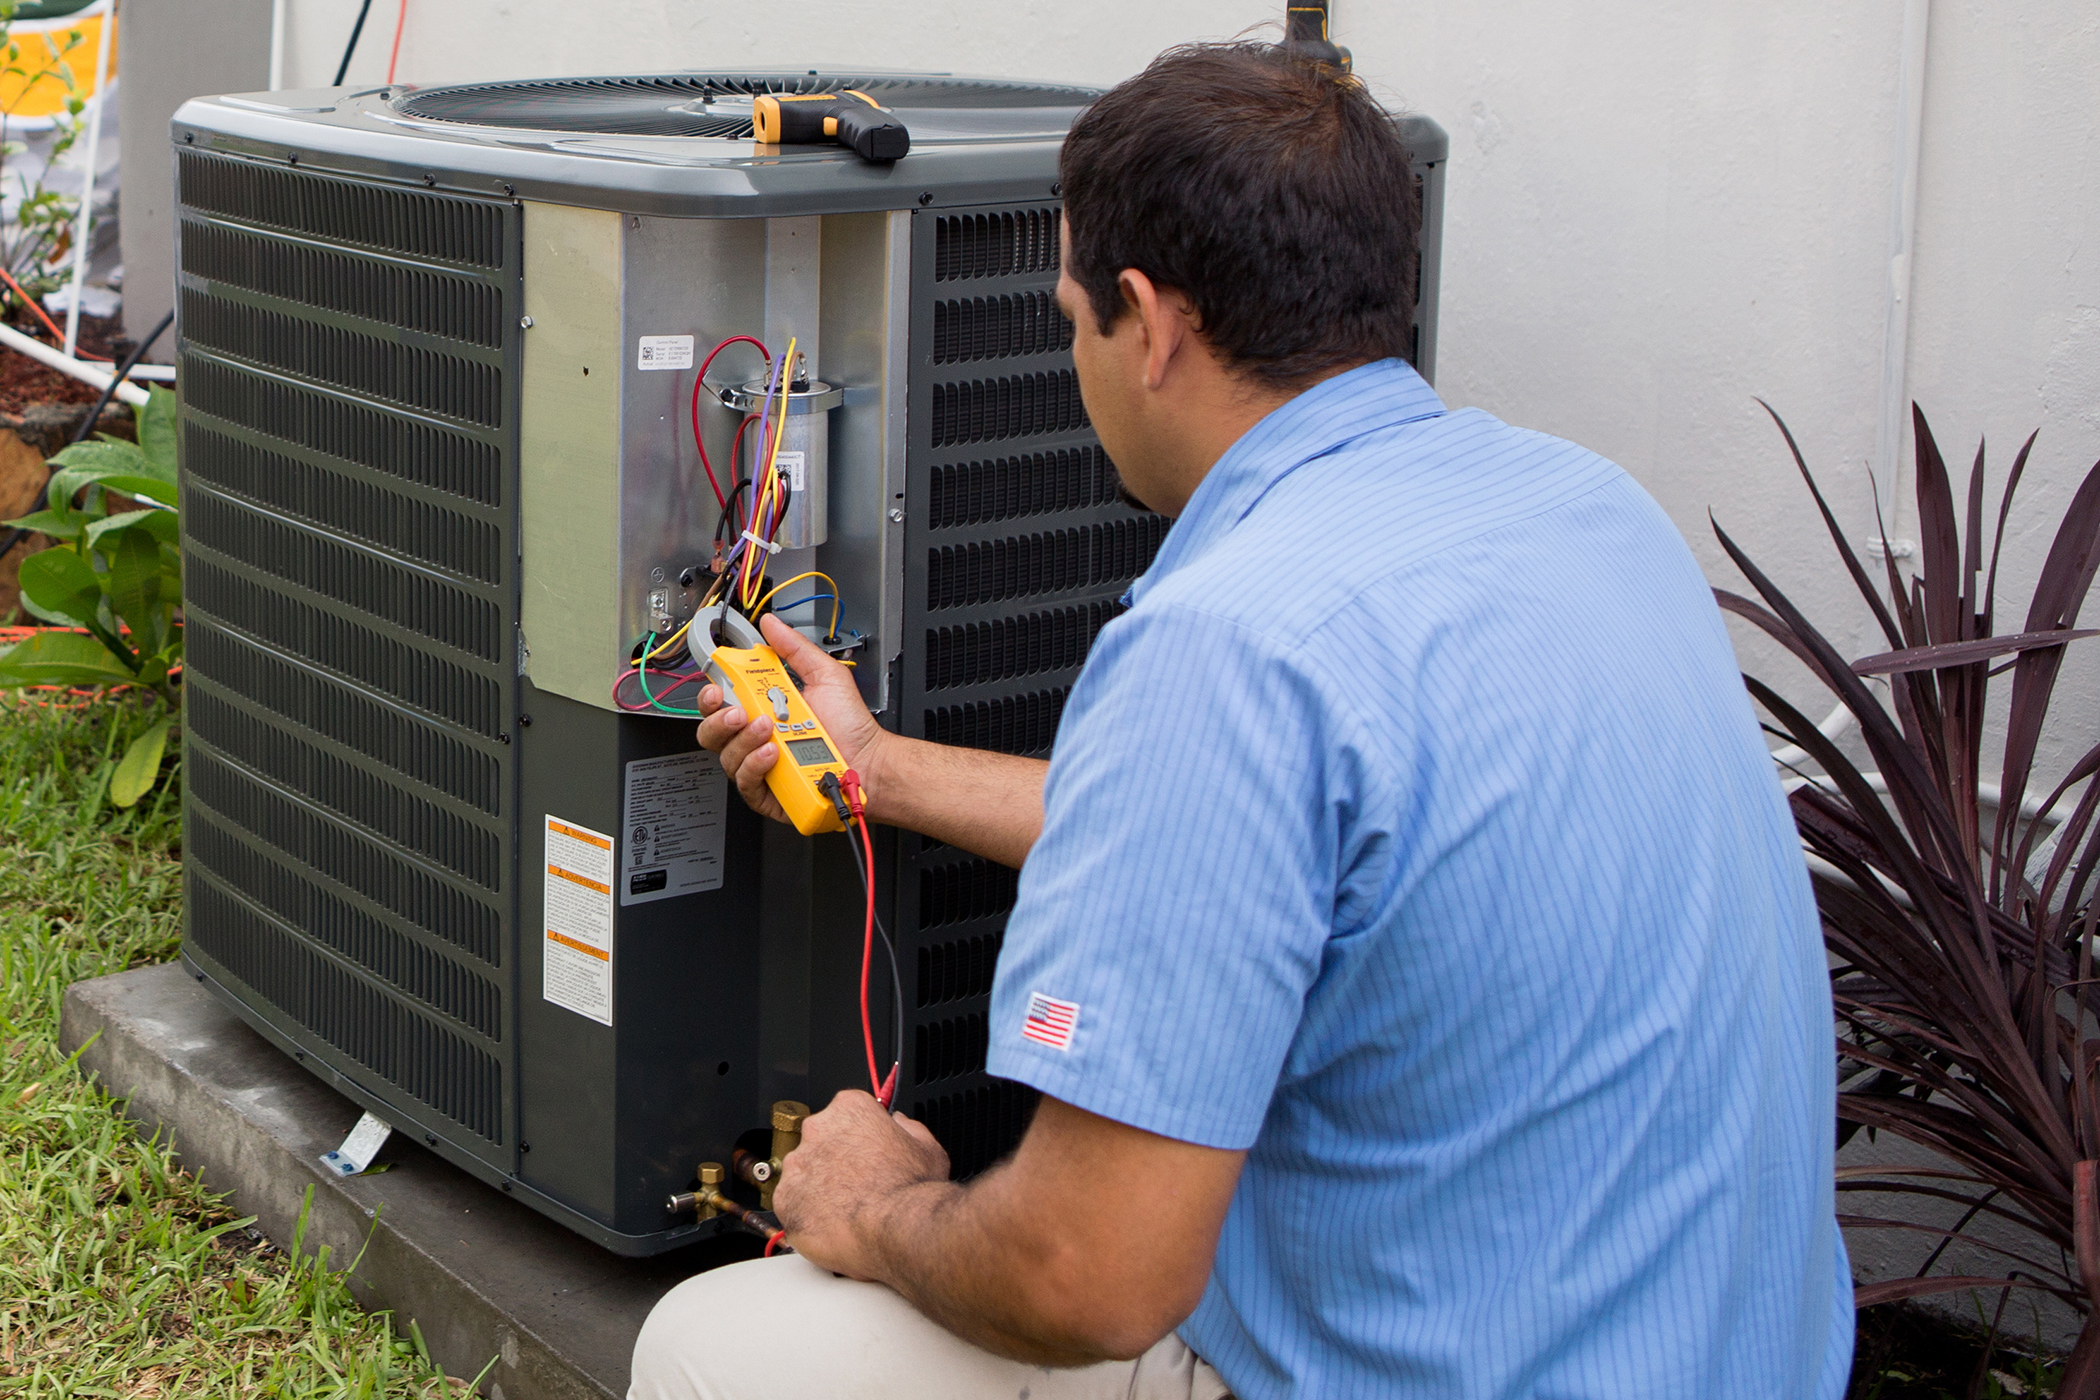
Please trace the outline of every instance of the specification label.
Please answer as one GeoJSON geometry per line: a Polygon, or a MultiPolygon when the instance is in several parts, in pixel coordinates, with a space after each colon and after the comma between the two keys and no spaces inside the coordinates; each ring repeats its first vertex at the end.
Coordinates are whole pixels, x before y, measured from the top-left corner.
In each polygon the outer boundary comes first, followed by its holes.
{"type": "Polygon", "coordinates": [[[543,999],[609,1027],[612,1023],[612,970],[614,915],[611,883],[615,876],[615,851],[612,837],[549,816],[545,818],[544,945],[543,999]]]}
{"type": "Polygon", "coordinates": [[[638,340],[637,368],[644,371],[690,369],[694,362],[695,338],[691,335],[641,336],[638,340]]]}
{"type": "Polygon", "coordinates": [[[786,478],[793,493],[799,495],[807,491],[806,464],[805,452],[800,451],[779,451],[774,458],[775,468],[786,478]]]}
{"type": "Polygon", "coordinates": [[[631,762],[626,765],[623,824],[628,846],[621,873],[620,903],[627,905],[718,889],[722,886],[729,777],[714,755],[697,752],[631,762]]]}

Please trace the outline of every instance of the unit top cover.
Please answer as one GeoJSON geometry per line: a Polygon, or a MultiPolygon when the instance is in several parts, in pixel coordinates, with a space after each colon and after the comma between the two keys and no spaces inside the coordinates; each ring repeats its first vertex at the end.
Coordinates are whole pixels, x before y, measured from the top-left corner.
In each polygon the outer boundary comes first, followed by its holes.
{"type": "Polygon", "coordinates": [[[224,96],[190,101],[175,116],[177,144],[481,192],[681,214],[782,214],[851,208],[892,208],[1049,196],[1061,137],[1098,91],[1091,88],[926,74],[808,70],[801,72],[723,72],[506,81],[425,88],[331,89],[224,96]],[[869,163],[836,146],[770,146],[754,142],[752,98],[762,93],[823,94],[851,88],[890,108],[911,131],[911,154],[891,164],[869,163]]]}

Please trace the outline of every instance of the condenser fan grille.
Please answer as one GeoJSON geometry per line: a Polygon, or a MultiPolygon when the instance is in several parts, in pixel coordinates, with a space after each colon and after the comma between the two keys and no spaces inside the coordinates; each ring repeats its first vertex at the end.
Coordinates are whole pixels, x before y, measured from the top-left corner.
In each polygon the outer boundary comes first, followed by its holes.
{"type": "Polygon", "coordinates": [[[534,80],[449,86],[411,92],[394,101],[395,110],[408,117],[489,127],[585,134],[667,136],[748,139],[754,135],[749,99],[763,93],[828,93],[850,88],[867,93],[885,106],[903,110],[1016,113],[1031,108],[1068,109],[1084,105],[1095,95],[1087,89],[977,80],[840,74],[675,74],[650,76],[534,80]]]}

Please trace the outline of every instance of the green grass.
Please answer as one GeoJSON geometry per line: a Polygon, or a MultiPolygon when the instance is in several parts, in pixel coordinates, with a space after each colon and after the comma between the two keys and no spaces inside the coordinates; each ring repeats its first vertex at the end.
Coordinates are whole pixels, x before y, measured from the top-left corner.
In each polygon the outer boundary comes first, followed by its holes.
{"type": "Polygon", "coordinates": [[[115,812],[102,798],[113,757],[151,718],[134,704],[110,700],[76,712],[41,709],[0,697],[0,1085],[0,1396],[436,1396],[466,1392],[429,1363],[417,1335],[393,1337],[383,1316],[360,1312],[325,1257],[302,1257],[298,1241],[264,1242],[216,1195],[176,1168],[165,1149],[140,1137],[107,1096],[84,1082],[55,1044],[62,991],[73,981],[166,960],[177,951],[180,918],[180,869],[173,775],[131,812],[115,812]]]}

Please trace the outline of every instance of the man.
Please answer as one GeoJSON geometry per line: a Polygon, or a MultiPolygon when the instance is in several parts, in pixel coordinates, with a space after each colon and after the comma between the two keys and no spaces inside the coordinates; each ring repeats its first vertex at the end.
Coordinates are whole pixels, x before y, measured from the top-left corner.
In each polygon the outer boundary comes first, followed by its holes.
{"type": "MultiPolygon", "coordinates": [[[[637,1345],[633,1396],[1280,1396],[1837,1397],[1850,1365],[1850,1280],[1833,1219],[1831,1011],[1817,924],[1796,840],[1709,591],[1669,521],[1620,469],[1574,446],[1444,406],[1401,359],[1411,312],[1412,181],[1391,125],[1359,85],[1264,47],[1236,45],[1172,51],[1086,112],[1063,148],[1066,247],[1060,291],[1088,413],[1131,493],[1176,523],[1075,685],[1050,764],[940,747],[881,732],[838,666],[773,619],[765,627],[868,787],[870,814],[1024,868],[992,995],[989,1069],[1045,1096],[1013,1158],[963,1186],[926,1130],[850,1090],[809,1120],[774,1200],[799,1257],[736,1265],[687,1282],[660,1304],[637,1345]]],[[[754,807],[778,815],[762,781],[776,754],[767,718],[721,709],[699,727],[754,807]]]]}

